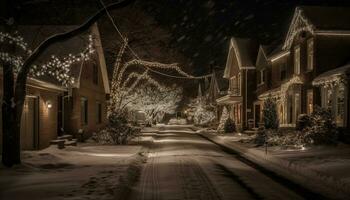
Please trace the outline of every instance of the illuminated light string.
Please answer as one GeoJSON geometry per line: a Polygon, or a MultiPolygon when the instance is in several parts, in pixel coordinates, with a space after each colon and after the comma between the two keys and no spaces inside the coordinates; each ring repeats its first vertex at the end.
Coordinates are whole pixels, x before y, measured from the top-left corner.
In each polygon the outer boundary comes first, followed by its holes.
{"type": "MultiPolygon", "coordinates": [[[[64,86],[68,87],[70,85],[74,84],[74,78],[70,74],[71,70],[71,66],[76,63],[89,60],[91,55],[95,52],[93,45],[93,39],[91,35],[89,35],[89,42],[87,47],[83,51],[83,52],[76,55],[68,54],[70,55],[60,58],[55,55],[51,55],[50,60],[46,63],[38,65],[33,65],[30,70],[29,75],[34,78],[47,75],[54,77],[58,81],[64,86]]],[[[27,44],[22,37],[18,35],[12,36],[7,33],[0,32],[0,42],[3,43],[14,44],[22,49],[28,55],[30,55],[32,51],[28,48],[27,44]]],[[[18,73],[20,69],[24,62],[24,57],[20,55],[11,55],[6,52],[0,52],[0,61],[10,64],[14,67],[14,72],[18,73]]]]}
{"type": "MultiPolygon", "coordinates": [[[[194,76],[190,75],[182,70],[181,68],[176,65],[178,64],[169,64],[171,65],[170,67],[183,76],[170,75],[153,69],[149,66],[144,65],[145,68],[154,73],[164,76],[172,78],[185,79],[203,79],[208,78],[212,76],[212,74],[205,75],[201,76],[194,76]]],[[[126,43],[126,47],[130,50],[134,57],[141,62],[146,62],[148,61],[143,61],[137,54],[130,46],[127,42],[127,40],[123,35],[116,24],[102,0],[100,0],[101,5],[103,6],[107,14],[107,15],[111,22],[113,26],[123,41],[123,43],[126,43]]]]}

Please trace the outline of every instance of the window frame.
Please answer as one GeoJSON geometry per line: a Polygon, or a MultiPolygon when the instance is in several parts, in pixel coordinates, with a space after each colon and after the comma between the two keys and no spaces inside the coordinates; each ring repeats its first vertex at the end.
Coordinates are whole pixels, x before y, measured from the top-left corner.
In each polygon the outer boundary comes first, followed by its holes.
{"type": "Polygon", "coordinates": [[[301,73],[301,48],[298,44],[296,47],[295,45],[294,52],[294,74],[296,75],[300,75],[301,73]]]}
{"type": "Polygon", "coordinates": [[[313,38],[312,38],[307,41],[307,71],[312,71],[314,68],[314,42],[313,38]]]}
{"type": "Polygon", "coordinates": [[[100,101],[96,101],[96,124],[101,124],[102,122],[102,103],[100,101]]]}
{"type": "Polygon", "coordinates": [[[309,115],[313,113],[314,99],[314,93],[313,89],[308,89],[307,92],[307,114],[309,115]],[[311,103],[310,101],[311,99],[311,103]]]}

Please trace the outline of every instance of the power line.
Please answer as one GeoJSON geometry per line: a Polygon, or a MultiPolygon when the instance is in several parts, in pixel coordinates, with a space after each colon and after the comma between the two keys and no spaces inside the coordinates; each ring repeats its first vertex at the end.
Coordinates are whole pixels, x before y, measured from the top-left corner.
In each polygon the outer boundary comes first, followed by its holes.
{"type": "MultiPolygon", "coordinates": [[[[143,66],[147,69],[152,72],[160,75],[165,76],[172,78],[185,79],[202,79],[207,78],[212,76],[212,74],[208,74],[203,76],[194,76],[190,75],[186,76],[179,76],[171,75],[157,71],[157,70],[152,69],[149,67],[143,66]]],[[[106,11],[106,13],[112,24],[115,29],[123,41],[125,43],[126,43],[126,39],[125,38],[114,21],[108,10],[103,2],[103,0],[99,0],[103,7],[106,11]]],[[[132,48],[127,43],[127,48],[130,50],[134,57],[138,59],[138,60],[142,60],[132,48]]]]}

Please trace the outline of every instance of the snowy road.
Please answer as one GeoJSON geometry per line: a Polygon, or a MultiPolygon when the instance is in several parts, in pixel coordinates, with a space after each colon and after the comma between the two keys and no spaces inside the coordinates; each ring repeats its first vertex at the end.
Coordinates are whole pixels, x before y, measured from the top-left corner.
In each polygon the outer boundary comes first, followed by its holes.
{"type": "Polygon", "coordinates": [[[150,199],[154,200],[161,199],[263,199],[291,199],[295,200],[304,198],[291,190],[253,168],[242,162],[233,155],[228,154],[223,151],[216,145],[204,139],[192,132],[187,128],[179,128],[175,129],[165,128],[167,129],[152,135],[154,138],[154,143],[150,150],[148,161],[145,165],[138,185],[134,188],[130,199],[150,199]]]}

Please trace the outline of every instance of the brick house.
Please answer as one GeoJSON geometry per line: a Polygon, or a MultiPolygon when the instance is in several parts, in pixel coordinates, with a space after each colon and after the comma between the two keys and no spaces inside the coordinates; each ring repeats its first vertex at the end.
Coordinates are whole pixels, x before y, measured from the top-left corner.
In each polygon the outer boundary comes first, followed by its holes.
{"type": "MultiPolygon", "coordinates": [[[[28,78],[27,83],[27,94],[21,121],[21,148],[24,150],[30,150],[41,149],[49,146],[51,140],[55,139],[62,134],[70,134],[75,135],[79,129],[83,129],[87,133],[96,131],[104,126],[107,122],[106,115],[106,102],[109,92],[109,86],[106,67],[97,24],[95,24],[88,32],[93,35],[95,51],[90,60],[72,66],[71,73],[75,81],[72,88],[65,88],[51,77],[28,78]]],[[[34,47],[47,37],[59,32],[70,30],[73,26],[19,26],[19,31],[31,47],[34,47]]],[[[85,35],[76,37],[64,42],[50,46],[37,61],[44,64],[50,55],[60,55],[65,56],[69,53],[73,54],[78,53],[86,47],[86,33],[85,35]]],[[[0,70],[0,100],[2,97],[3,86],[2,77],[2,70],[0,70]]],[[[2,120],[0,120],[0,150],[2,150],[2,120]]],[[[2,116],[2,112],[0,112],[0,119],[2,116]]]]}
{"type": "Polygon", "coordinates": [[[314,106],[318,105],[331,108],[333,115],[338,127],[349,127],[349,97],[348,93],[349,87],[349,65],[347,64],[350,60],[350,24],[348,20],[350,17],[350,9],[346,8],[328,7],[297,7],[295,12],[287,34],[282,44],[275,46],[260,46],[258,60],[256,68],[258,76],[262,77],[263,81],[258,81],[256,93],[258,98],[254,103],[254,114],[256,123],[262,121],[261,113],[263,102],[269,96],[274,97],[277,101],[278,116],[281,127],[295,127],[298,116],[303,113],[308,114],[312,113],[314,106]]]}
{"type": "Polygon", "coordinates": [[[226,106],[230,113],[230,117],[234,120],[236,124],[239,129],[246,129],[249,125],[248,121],[252,121],[254,117],[253,114],[253,102],[256,97],[251,91],[256,91],[255,64],[257,56],[258,48],[258,44],[254,41],[250,39],[242,38],[238,38],[232,37],[230,43],[226,65],[223,77],[229,80],[229,87],[226,95],[222,97],[217,99],[217,104],[222,107],[222,106],[226,106]]]}

